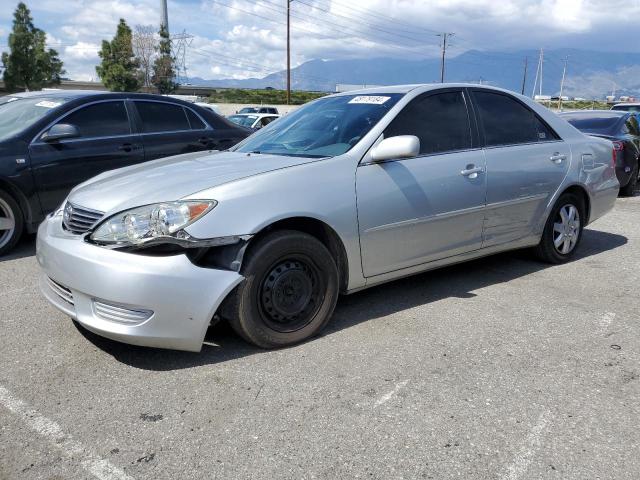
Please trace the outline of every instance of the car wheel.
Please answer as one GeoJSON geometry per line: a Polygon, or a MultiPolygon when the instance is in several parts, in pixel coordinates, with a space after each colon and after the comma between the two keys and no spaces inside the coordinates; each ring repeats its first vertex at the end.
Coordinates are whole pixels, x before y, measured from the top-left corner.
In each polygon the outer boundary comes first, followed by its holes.
{"type": "Polygon", "coordinates": [[[4,191],[0,191],[0,256],[7,253],[18,243],[23,231],[23,218],[21,209],[14,199],[4,191]]]}
{"type": "Polygon", "coordinates": [[[559,198],[549,216],[540,242],[535,249],[537,256],[545,262],[557,264],[567,262],[574,254],[581,240],[585,216],[584,201],[578,196],[567,192],[559,198]]]}
{"type": "Polygon", "coordinates": [[[633,196],[636,190],[638,185],[639,175],[639,166],[637,161],[632,172],[630,178],[628,182],[625,186],[620,189],[620,194],[623,196],[633,196]]]}
{"type": "Polygon", "coordinates": [[[275,348],[296,344],[317,334],[328,322],[334,310],[339,292],[339,277],[335,261],[326,247],[316,238],[304,233],[295,231],[277,231],[257,240],[256,244],[252,245],[244,258],[242,272],[245,279],[231,294],[225,302],[224,309],[234,330],[246,340],[262,348],[275,348]]]}

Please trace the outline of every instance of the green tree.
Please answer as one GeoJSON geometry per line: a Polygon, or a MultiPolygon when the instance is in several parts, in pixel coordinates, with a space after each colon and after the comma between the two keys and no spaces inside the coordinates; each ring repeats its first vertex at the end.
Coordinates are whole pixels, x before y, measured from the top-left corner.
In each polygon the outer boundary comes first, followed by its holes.
{"type": "Polygon", "coordinates": [[[96,71],[105,86],[111,91],[123,92],[126,91],[137,91],[141,85],[141,77],[139,69],[139,63],[133,52],[132,39],[132,32],[130,28],[126,23],[124,19],[120,19],[115,36],[111,42],[103,39],[101,49],[99,53],[101,60],[101,64],[96,67],[96,71]]]}
{"type": "Polygon", "coordinates": [[[175,73],[174,65],[175,61],[171,53],[171,44],[168,29],[162,24],[159,32],[160,38],[158,49],[158,55],[154,62],[153,69],[152,83],[158,90],[159,94],[169,94],[176,90],[177,85],[174,81],[175,73]]]}
{"type": "Polygon", "coordinates": [[[9,36],[8,43],[10,52],[4,52],[1,57],[4,68],[3,79],[8,90],[13,91],[20,89],[31,90],[38,90],[45,86],[60,83],[60,76],[65,72],[62,68],[63,64],[55,50],[45,48],[46,38],[45,32],[35,27],[29,10],[25,4],[20,2],[15,10],[12,32],[9,36]]]}

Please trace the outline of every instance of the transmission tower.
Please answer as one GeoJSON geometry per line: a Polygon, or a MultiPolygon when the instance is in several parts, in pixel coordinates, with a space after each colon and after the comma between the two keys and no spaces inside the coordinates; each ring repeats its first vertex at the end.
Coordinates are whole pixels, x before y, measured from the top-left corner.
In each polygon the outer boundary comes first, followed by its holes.
{"type": "Polygon", "coordinates": [[[171,35],[171,45],[175,63],[176,82],[180,84],[186,83],[188,78],[187,73],[187,66],[186,62],[187,50],[192,44],[194,36],[183,30],[183,32],[171,35]]]}

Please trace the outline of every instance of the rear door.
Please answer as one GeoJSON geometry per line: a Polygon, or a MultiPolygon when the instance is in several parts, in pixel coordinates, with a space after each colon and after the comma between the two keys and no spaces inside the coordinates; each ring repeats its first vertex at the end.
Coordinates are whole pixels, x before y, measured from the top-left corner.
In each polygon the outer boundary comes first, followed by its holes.
{"type": "Polygon", "coordinates": [[[145,159],[149,160],[196,151],[228,148],[232,143],[231,139],[218,138],[217,132],[210,126],[193,110],[182,105],[159,101],[145,100],[136,100],[132,102],[135,107],[145,152],[145,159]]]}
{"type": "Polygon", "coordinates": [[[507,243],[532,235],[546,207],[567,174],[571,158],[571,148],[531,109],[514,97],[505,93],[472,88],[472,96],[484,145],[487,165],[487,203],[483,247],[507,243]]]}
{"type": "Polygon", "coordinates": [[[128,111],[124,100],[107,100],[94,102],[77,108],[53,122],[71,124],[77,127],[80,133],[80,137],[48,142],[43,142],[41,133],[31,142],[29,152],[32,170],[43,210],[46,213],[57,208],[74,186],[104,171],[122,167],[144,161],[144,153],[140,137],[133,133],[128,111]]]}
{"type": "Polygon", "coordinates": [[[384,133],[385,138],[402,135],[416,135],[420,140],[420,155],[414,158],[393,160],[380,163],[364,163],[358,167],[356,175],[357,203],[364,276],[369,277],[413,266],[481,248],[486,188],[485,161],[483,151],[478,147],[474,123],[470,119],[467,99],[461,89],[449,89],[424,94],[411,101],[388,126],[384,133]]]}

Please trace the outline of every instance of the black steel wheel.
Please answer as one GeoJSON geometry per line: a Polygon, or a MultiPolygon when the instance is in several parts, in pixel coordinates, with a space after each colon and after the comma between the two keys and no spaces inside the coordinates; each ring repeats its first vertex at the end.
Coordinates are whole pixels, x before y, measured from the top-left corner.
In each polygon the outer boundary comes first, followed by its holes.
{"type": "Polygon", "coordinates": [[[242,271],[245,279],[226,299],[221,310],[237,333],[250,342],[264,348],[281,347],[298,343],[317,334],[328,322],[334,310],[339,291],[339,278],[336,263],[328,249],[315,237],[298,231],[277,231],[256,240],[255,244],[251,245],[244,259],[242,271]]]}

